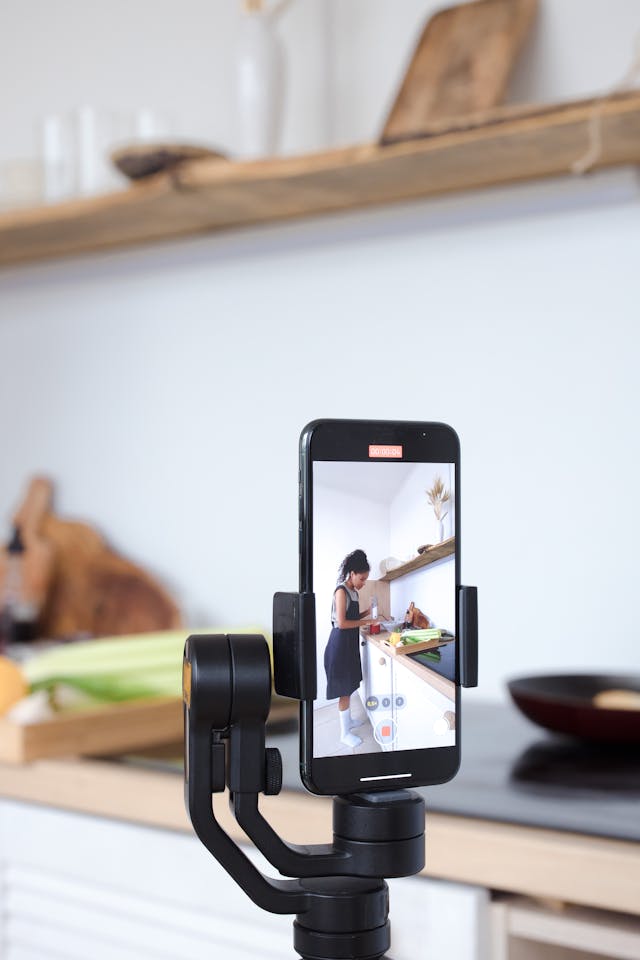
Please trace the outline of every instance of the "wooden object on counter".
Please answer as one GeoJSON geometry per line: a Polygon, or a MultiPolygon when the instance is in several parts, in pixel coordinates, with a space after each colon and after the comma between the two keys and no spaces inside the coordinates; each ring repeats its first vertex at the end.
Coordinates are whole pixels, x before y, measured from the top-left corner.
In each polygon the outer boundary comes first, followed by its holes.
{"type": "Polygon", "coordinates": [[[365,144],[309,155],[233,163],[204,160],[184,163],[170,174],[160,174],[119,193],[0,214],[0,265],[21,263],[258,224],[432,196],[459,191],[570,173],[576,160],[583,157],[590,144],[590,123],[595,111],[600,118],[601,150],[593,165],[593,170],[640,163],[640,92],[635,92],[562,104],[502,107],[453,122],[434,124],[420,133],[421,139],[384,146],[365,144]]]}
{"type": "Polygon", "coordinates": [[[182,701],[177,698],[162,698],[154,701],[141,701],[63,715],[36,724],[18,725],[0,718],[0,761],[7,763],[24,763],[43,758],[89,754],[97,755],[132,750],[150,745],[174,742],[180,737],[183,722],[182,701]]]}
{"type": "Polygon", "coordinates": [[[51,552],[52,562],[47,593],[39,624],[41,635],[54,638],[69,637],[85,632],[93,636],[110,636],[181,627],[179,611],[167,592],[149,574],[111,549],[100,535],[88,525],[59,519],[52,511],[53,488],[48,478],[36,477],[31,481],[25,501],[15,514],[15,522],[24,531],[26,567],[42,565],[40,542],[46,543],[51,552]]]}
{"type": "Polygon", "coordinates": [[[386,652],[393,657],[401,657],[406,655],[436,648],[448,643],[453,642],[455,638],[449,637],[429,639],[413,643],[402,645],[395,645],[390,642],[386,634],[380,634],[381,642],[386,652]]]}
{"type": "MultiPolygon", "coordinates": [[[[44,758],[89,755],[97,756],[119,753],[129,753],[149,747],[175,745],[175,754],[181,756],[183,747],[183,719],[182,700],[176,696],[120,703],[83,711],[69,712],[38,723],[19,725],[0,717],[0,763],[21,764],[44,758]]],[[[269,723],[278,723],[296,717],[299,707],[296,701],[274,698],[269,715],[269,723]]]]}
{"type": "MultiPolygon", "coordinates": [[[[45,516],[49,508],[49,492],[43,484],[31,484],[25,500],[13,521],[18,526],[25,549],[22,559],[22,570],[24,595],[32,603],[36,611],[40,611],[44,605],[52,583],[54,568],[54,553],[52,545],[42,535],[41,528],[45,516]]],[[[3,549],[0,553],[0,596],[3,595],[8,563],[7,553],[3,549]]]]}
{"type": "Polygon", "coordinates": [[[391,143],[414,135],[431,122],[465,116],[494,107],[502,101],[514,63],[533,22],[537,7],[537,0],[475,0],[439,11],[429,19],[421,35],[381,135],[381,143],[391,143]]]}
{"type": "MultiPolygon", "coordinates": [[[[408,656],[397,657],[393,660],[388,642],[386,640],[384,632],[377,635],[362,632],[361,637],[365,639],[387,657],[391,663],[399,669],[406,669],[427,683],[455,703],[455,682],[437,673],[425,665],[416,661],[408,656]]],[[[416,652],[415,648],[406,652],[416,652]]]]}

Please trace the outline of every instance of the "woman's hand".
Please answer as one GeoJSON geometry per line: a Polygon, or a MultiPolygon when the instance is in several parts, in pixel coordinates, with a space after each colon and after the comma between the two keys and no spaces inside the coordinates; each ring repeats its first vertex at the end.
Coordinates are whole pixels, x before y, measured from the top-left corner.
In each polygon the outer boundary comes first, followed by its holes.
{"type": "Polygon", "coordinates": [[[379,615],[375,617],[371,617],[371,608],[368,608],[368,610],[361,614],[361,623],[368,625],[374,623],[379,623],[383,622],[383,617],[379,615]]]}

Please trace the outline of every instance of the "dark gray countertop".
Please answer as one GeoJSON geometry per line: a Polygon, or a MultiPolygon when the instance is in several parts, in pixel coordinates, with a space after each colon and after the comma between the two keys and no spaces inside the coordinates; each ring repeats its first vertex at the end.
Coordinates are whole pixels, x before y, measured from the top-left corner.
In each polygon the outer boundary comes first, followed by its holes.
{"type": "MultiPolygon", "coordinates": [[[[462,727],[462,764],[457,776],[451,783],[422,789],[429,811],[640,842],[640,760],[637,749],[617,750],[611,747],[593,748],[549,734],[527,721],[512,705],[476,704],[465,705],[463,692],[462,727]]],[[[270,732],[269,743],[280,748],[283,755],[286,789],[303,790],[298,775],[298,738],[290,727],[289,732],[270,732]]]]}

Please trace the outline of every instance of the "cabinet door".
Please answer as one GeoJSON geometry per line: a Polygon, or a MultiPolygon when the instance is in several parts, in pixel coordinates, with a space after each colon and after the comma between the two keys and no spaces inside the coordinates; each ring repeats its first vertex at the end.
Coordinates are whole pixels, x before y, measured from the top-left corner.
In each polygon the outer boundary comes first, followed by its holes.
{"type": "Polygon", "coordinates": [[[454,744],[455,731],[448,726],[454,721],[451,715],[455,712],[455,703],[420,677],[415,675],[405,664],[396,662],[394,666],[394,703],[397,728],[396,749],[420,749],[427,747],[450,746],[454,744]]]}
{"type": "Polygon", "coordinates": [[[360,652],[362,676],[362,680],[359,689],[359,695],[363,706],[367,709],[366,705],[370,692],[370,645],[367,640],[360,638],[360,652]]]}
{"type": "MultiPolygon", "coordinates": [[[[388,955],[395,960],[487,960],[489,945],[489,920],[490,900],[488,891],[474,886],[416,877],[388,880],[390,894],[391,948],[388,955]]],[[[428,856],[428,836],[427,832],[427,860],[428,856]]]]}
{"type": "Polygon", "coordinates": [[[368,692],[365,706],[377,740],[381,745],[383,752],[393,749],[393,735],[395,731],[394,710],[394,675],[392,659],[372,644],[367,642],[368,676],[368,692]]]}

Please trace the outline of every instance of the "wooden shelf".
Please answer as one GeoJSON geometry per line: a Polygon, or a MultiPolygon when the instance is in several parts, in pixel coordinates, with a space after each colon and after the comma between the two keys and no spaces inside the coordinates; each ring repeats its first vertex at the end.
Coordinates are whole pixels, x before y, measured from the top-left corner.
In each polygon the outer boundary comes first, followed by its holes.
{"type": "Polygon", "coordinates": [[[554,105],[505,107],[446,126],[440,125],[424,130],[420,139],[383,146],[368,144],[310,155],[249,162],[203,159],[186,163],[171,174],[161,174],[121,192],[34,209],[12,211],[0,215],[0,265],[15,264],[258,224],[437,195],[457,191],[568,173],[573,163],[584,155],[590,143],[590,131],[594,117],[599,117],[601,147],[591,169],[640,163],[640,92],[634,92],[605,98],[554,105]]]}
{"type": "Polygon", "coordinates": [[[382,577],[378,579],[383,582],[389,582],[451,555],[455,553],[455,538],[453,537],[429,547],[426,551],[415,558],[388,572],[382,577]]]}

